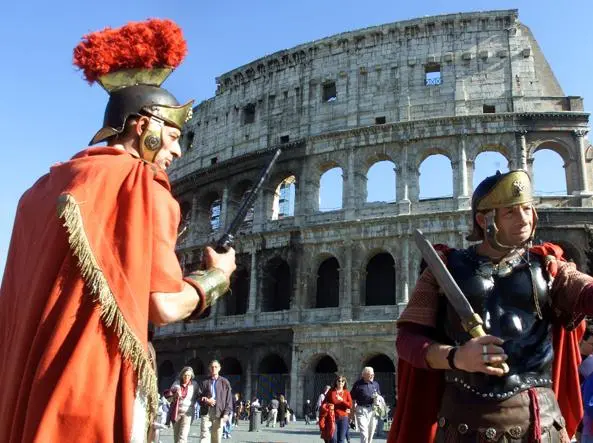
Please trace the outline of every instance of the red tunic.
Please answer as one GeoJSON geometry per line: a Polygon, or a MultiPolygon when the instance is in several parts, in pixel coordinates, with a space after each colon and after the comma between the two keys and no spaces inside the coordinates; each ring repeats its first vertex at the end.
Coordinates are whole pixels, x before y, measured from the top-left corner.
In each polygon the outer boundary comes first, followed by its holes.
{"type": "Polygon", "coordinates": [[[88,148],[69,161],[56,165],[23,195],[19,203],[0,294],[0,369],[4,382],[0,403],[0,439],[3,443],[20,442],[58,442],[75,441],[128,442],[135,436],[145,435],[146,413],[137,407],[144,399],[144,411],[156,401],[156,379],[148,361],[147,332],[150,292],[179,292],[182,288],[182,273],[174,252],[180,208],[171,195],[168,179],[164,172],[116,148],[88,148]]]}

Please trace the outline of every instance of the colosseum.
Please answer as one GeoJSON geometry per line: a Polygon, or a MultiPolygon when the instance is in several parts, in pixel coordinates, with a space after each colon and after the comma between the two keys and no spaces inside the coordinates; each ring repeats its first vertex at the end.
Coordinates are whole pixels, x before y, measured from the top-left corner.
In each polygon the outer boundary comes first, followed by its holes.
{"type": "Polygon", "coordinates": [[[215,96],[197,105],[181,137],[184,154],[170,174],[185,230],[178,244],[178,255],[185,270],[197,267],[203,247],[219,237],[277,147],[283,151],[266,185],[242,224],[236,246],[238,267],[231,290],[201,321],[173,324],[157,329],[156,339],[161,389],[166,387],[186,363],[203,374],[210,359],[217,358],[234,388],[246,398],[257,396],[267,401],[276,392],[284,392],[298,413],[305,399],[314,399],[336,371],[354,381],[364,365],[373,366],[388,402],[394,402],[396,360],[395,323],[413,288],[421,259],[411,237],[414,228],[421,228],[430,240],[464,248],[469,227],[469,209],[477,156],[496,152],[508,168],[523,168],[533,173],[535,154],[544,149],[557,153],[566,188],[561,195],[538,195],[539,239],[559,242],[581,269],[588,269],[593,180],[591,166],[593,151],[586,137],[589,122],[580,97],[566,96],[528,27],[519,22],[516,9],[425,17],[347,32],[270,54],[218,77],[215,96]],[[388,165],[387,173],[374,186],[393,192],[387,201],[373,201],[370,192],[374,165],[388,165]],[[327,173],[339,178],[332,186],[340,201],[336,208],[319,205],[327,173]],[[449,195],[423,198],[423,182],[428,179],[450,187],[449,195]],[[434,156],[445,158],[447,164],[437,175],[421,177],[422,165],[434,156]]]}

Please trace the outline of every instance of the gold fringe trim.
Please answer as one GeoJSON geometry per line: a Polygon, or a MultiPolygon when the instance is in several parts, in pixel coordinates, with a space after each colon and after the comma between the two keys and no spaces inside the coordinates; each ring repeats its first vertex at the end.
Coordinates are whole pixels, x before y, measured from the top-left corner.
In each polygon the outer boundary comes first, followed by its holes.
{"type": "Polygon", "coordinates": [[[138,386],[145,394],[148,406],[147,415],[147,427],[151,424],[157,412],[159,398],[156,375],[152,367],[148,354],[123,317],[116,300],[102,271],[94,255],[84,229],[81,212],[77,202],[71,194],[62,194],[58,199],[58,216],[63,220],[63,224],[68,232],[68,241],[73,254],[78,260],[78,266],[85,282],[93,297],[93,301],[99,305],[101,311],[100,316],[106,327],[114,330],[118,338],[118,346],[122,357],[130,362],[138,378],[138,386]]]}

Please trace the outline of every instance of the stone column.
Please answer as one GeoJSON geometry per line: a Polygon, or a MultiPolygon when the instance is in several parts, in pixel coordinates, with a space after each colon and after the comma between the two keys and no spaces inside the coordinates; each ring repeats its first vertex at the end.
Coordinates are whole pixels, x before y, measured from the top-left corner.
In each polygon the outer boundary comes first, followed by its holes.
{"type": "Polygon", "coordinates": [[[340,271],[340,278],[343,282],[342,287],[343,292],[340,298],[340,317],[342,321],[351,320],[352,318],[352,241],[349,240],[344,242],[344,263],[340,271]]]}
{"type": "Polygon", "coordinates": [[[258,279],[257,278],[257,250],[253,250],[251,254],[250,284],[248,306],[248,313],[254,313],[257,308],[258,279]]]}
{"type": "Polygon", "coordinates": [[[232,216],[228,214],[229,202],[229,191],[226,185],[223,190],[223,194],[221,200],[220,223],[220,229],[221,231],[225,229],[227,225],[227,219],[229,222],[232,216]]]}
{"type": "MultiPolygon", "coordinates": [[[[192,197],[191,217],[190,226],[190,234],[188,234],[192,237],[200,230],[198,226],[198,198],[197,194],[194,193],[192,197]]],[[[193,237],[192,240],[194,240],[193,237]]]]}
{"type": "Polygon", "coordinates": [[[247,400],[252,401],[253,393],[251,392],[252,386],[251,388],[252,382],[252,367],[253,367],[252,363],[253,353],[250,353],[246,363],[245,374],[245,379],[243,397],[244,402],[247,400]]]}
{"type": "Polygon", "coordinates": [[[408,143],[404,141],[399,162],[396,166],[397,189],[396,194],[398,209],[398,214],[409,214],[411,210],[411,204],[409,196],[409,178],[408,155],[408,143]]]}
{"type": "Polygon", "coordinates": [[[517,152],[517,162],[518,168],[528,171],[528,164],[527,155],[528,157],[527,147],[526,136],[528,132],[527,130],[520,130],[516,132],[516,136],[519,141],[517,152]]]}
{"type": "Polygon", "coordinates": [[[351,219],[355,217],[355,212],[363,202],[362,201],[362,196],[366,194],[367,177],[359,171],[356,165],[354,150],[350,149],[348,152],[347,161],[347,169],[343,172],[345,183],[345,195],[343,199],[344,207],[346,214],[346,219],[351,219]]]}
{"type": "Polygon", "coordinates": [[[407,303],[409,298],[409,237],[406,236],[401,238],[401,263],[399,267],[402,276],[396,276],[400,283],[399,285],[396,303],[398,304],[403,303],[407,303]]]}
{"type": "Polygon", "coordinates": [[[589,183],[588,170],[587,172],[585,153],[586,145],[585,141],[585,137],[589,130],[583,129],[573,130],[573,135],[575,136],[577,143],[578,159],[580,184],[580,188],[579,195],[587,195],[591,194],[589,183]]]}
{"type": "Polygon", "coordinates": [[[292,348],[291,362],[290,377],[290,386],[288,399],[289,403],[292,407],[295,412],[302,411],[302,400],[298,394],[302,394],[302,390],[298,388],[299,363],[298,358],[298,345],[293,343],[292,348]]]}

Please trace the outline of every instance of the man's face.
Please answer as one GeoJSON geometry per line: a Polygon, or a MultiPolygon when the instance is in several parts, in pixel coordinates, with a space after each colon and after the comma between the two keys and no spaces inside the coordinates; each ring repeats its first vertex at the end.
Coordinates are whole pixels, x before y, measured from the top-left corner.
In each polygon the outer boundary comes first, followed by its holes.
{"type": "Polygon", "coordinates": [[[586,340],[582,340],[580,344],[580,353],[585,356],[587,356],[593,354],[593,336],[591,336],[586,340]]]}
{"type": "Polygon", "coordinates": [[[216,362],[212,363],[211,363],[209,367],[211,377],[212,376],[218,376],[220,369],[220,364],[216,362]]]}
{"type": "Polygon", "coordinates": [[[530,237],[532,232],[534,215],[532,203],[517,205],[509,207],[499,208],[496,212],[496,224],[499,230],[498,239],[502,244],[513,246],[519,246],[525,243],[530,237]]]}
{"type": "Polygon", "coordinates": [[[374,377],[374,372],[370,371],[364,371],[362,375],[362,377],[366,383],[367,382],[373,381],[374,377]]]}
{"type": "Polygon", "coordinates": [[[155,158],[154,163],[162,169],[166,170],[172,162],[174,158],[178,158],[181,157],[181,150],[179,140],[181,133],[179,129],[165,125],[162,126],[162,146],[155,158]]]}

